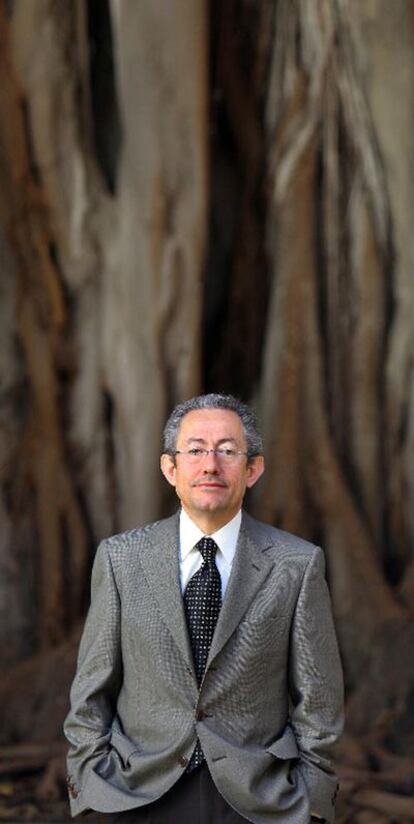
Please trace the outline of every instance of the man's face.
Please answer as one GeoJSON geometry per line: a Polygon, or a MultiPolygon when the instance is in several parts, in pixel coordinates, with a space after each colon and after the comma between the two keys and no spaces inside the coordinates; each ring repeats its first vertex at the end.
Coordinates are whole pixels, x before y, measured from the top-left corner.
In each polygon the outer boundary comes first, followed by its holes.
{"type": "MultiPolygon", "coordinates": [[[[203,528],[209,523],[217,529],[229,521],[240,510],[246,489],[253,486],[264,470],[263,456],[258,456],[249,463],[245,454],[239,454],[231,463],[226,463],[211,452],[194,464],[183,454],[177,454],[174,461],[170,455],[162,455],[161,466],[164,475],[175,488],[183,507],[191,518],[203,528]]],[[[229,448],[246,453],[247,447],[243,427],[239,416],[233,411],[222,409],[191,410],[183,419],[178,435],[176,449],[182,451],[197,448],[208,449],[229,448]]]]}

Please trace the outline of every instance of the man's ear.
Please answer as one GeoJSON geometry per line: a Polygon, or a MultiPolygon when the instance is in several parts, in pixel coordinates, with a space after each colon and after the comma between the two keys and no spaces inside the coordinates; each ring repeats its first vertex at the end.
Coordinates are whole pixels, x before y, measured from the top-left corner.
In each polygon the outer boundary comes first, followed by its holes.
{"type": "Polygon", "coordinates": [[[247,476],[246,485],[249,489],[257,482],[265,470],[265,463],[263,455],[258,455],[251,460],[248,465],[247,470],[247,476]]]}
{"type": "Polygon", "coordinates": [[[175,487],[176,483],[176,468],[174,458],[170,455],[165,453],[161,455],[160,464],[161,470],[163,474],[166,479],[171,485],[175,487]]]}

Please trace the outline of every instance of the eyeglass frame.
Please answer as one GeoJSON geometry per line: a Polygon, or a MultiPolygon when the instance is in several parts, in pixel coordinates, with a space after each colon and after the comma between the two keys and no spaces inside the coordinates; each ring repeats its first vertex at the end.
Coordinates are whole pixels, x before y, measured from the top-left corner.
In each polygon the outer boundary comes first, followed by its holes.
{"type": "Polygon", "coordinates": [[[240,455],[245,455],[250,460],[253,458],[257,457],[257,454],[251,454],[247,451],[239,450],[231,450],[219,447],[208,449],[200,447],[194,447],[188,450],[175,450],[172,454],[173,458],[178,454],[185,455],[193,458],[195,462],[203,460],[212,452],[218,460],[222,459],[231,461],[240,455]],[[192,454],[196,450],[202,454],[198,455],[192,454]],[[225,455],[225,453],[231,452],[231,455],[225,455]]]}

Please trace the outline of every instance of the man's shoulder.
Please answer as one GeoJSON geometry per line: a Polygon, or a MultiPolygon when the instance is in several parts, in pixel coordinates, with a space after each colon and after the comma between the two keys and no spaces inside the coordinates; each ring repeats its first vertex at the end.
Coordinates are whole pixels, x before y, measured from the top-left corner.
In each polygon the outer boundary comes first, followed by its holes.
{"type": "Polygon", "coordinates": [[[315,544],[301,537],[273,526],[267,523],[257,520],[251,516],[244,512],[243,515],[243,526],[247,531],[256,544],[260,544],[261,548],[267,551],[291,553],[297,558],[302,557],[307,560],[317,552],[322,551],[315,544]]]}
{"type": "Polygon", "coordinates": [[[169,532],[174,533],[178,528],[178,515],[174,514],[173,516],[163,519],[138,527],[123,531],[107,537],[102,540],[100,545],[103,549],[111,554],[124,553],[131,548],[137,550],[146,540],[157,539],[158,536],[169,532]]]}

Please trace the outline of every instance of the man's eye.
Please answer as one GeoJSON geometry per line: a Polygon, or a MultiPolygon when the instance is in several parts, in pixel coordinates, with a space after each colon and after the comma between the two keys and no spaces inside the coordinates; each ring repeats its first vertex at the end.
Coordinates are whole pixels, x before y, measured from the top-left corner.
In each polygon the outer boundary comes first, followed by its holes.
{"type": "Polygon", "coordinates": [[[193,448],[188,450],[188,454],[195,457],[199,457],[204,454],[204,450],[200,448],[193,448]]]}
{"type": "Polygon", "coordinates": [[[222,448],[218,450],[217,450],[219,454],[223,455],[226,457],[232,457],[236,454],[234,449],[228,448],[222,448]]]}

